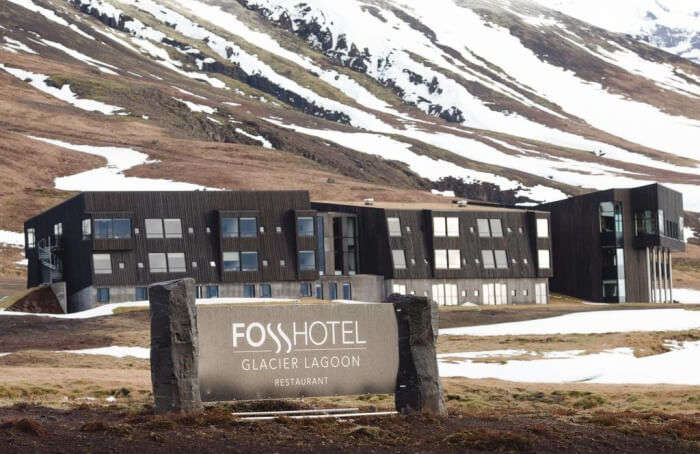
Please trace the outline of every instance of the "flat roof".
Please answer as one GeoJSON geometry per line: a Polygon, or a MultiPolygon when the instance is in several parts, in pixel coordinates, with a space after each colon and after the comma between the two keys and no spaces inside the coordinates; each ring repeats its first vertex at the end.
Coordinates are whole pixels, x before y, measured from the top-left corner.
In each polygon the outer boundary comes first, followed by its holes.
{"type": "Polygon", "coordinates": [[[370,205],[366,205],[363,201],[324,201],[312,200],[312,203],[320,203],[334,205],[339,205],[396,210],[423,210],[440,211],[461,212],[469,211],[500,212],[508,212],[543,211],[533,209],[528,207],[518,208],[514,208],[497,205],[481,205],[469,203],[463,207],[459,206],[455,203],[425,202],[397,202],[375,201],[370,205]]]}

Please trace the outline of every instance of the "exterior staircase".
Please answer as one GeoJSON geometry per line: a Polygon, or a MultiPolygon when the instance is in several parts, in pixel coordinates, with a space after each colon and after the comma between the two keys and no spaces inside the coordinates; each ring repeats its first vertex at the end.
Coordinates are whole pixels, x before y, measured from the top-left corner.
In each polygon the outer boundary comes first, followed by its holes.
{"type": "Polygon", "coordinates": [[[58,244],[52,244],[51,238],[40,240],[37,244],[38,259],[41,265],[42,284],[52,284],[63,280],[63,270],[62,261],[56,252],[59,248],[58,244]]]}

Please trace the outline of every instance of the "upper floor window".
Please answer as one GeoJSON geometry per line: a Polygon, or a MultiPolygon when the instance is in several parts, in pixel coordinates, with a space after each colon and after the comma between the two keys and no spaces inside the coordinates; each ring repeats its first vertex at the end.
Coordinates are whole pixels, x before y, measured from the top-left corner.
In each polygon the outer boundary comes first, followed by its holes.
{"type": "Polygon", "coordinates": [[[187,271],[186,268],[185,256],[184,253],[167,253],[168,268],[170,273],[183,273],[187,271]]]}
{"type": "Polygon", "coordinates": [[[485,269],[495,269],[495,260],[493,250],[483,250],[481,251],[482,257],[482,261],[485,269]]]}
{"type": "Polygon", "coordinates": [[[548,238],[549,236],[549,224],[548,219],[544,218],[538,218],[536,222],[538,223],[536,224],[537,230],[537,237],[540,238],[548,238]]]}
{"type": "Polygon", "coordinates": [[[241,252],[241,271],[258,271],[258,253],[255,251],[250,251],[248,252],[241,252]]]}
{"type": "Polygon", "coordinates": [[[490,233],[489,224],[487,219],[477,219],[477,225],[478,229],[479,237],[490,237],[490,233]]]}
{"type": "Polygon", "coordinates": [[[538,251],[538,267],[541,269],[549,269],[550,267],[550,257],[549,250],[545,249],[541,249],[539,250],[538,251]]]}
{"type": "Polygon", "coordinates": [[[149,263],[149,269],[151,273],[167,273],[167,261],[165,253],[148,253],[149,263]]]}
{"type": "Polygon", "coordinates": [[[240,218],[239,223],[240,236],[245,238],[246,237],[257,237],[257,221],[255,217],[250,218],[240,218]]]}
{"type": "Polygon", "coordinates": [[[433,232],[435,237],[442,237],[446,236],[446,229],[445,218],[443,217],[434,217],[433,220],[433,232]]]}
{"type": "Polygon", "coordinates": [[[404,250],[400,249],[398,250],[392,250],[392,256],[394,269],[406,269],[406,263],[405,254],[404,250]]]}
{"type": "MultiPolygon", "coordinates": [[[[145,219],[146,237],[149,238],[164,238],[164,233],[162,219],[145,219]]],[[[98,228],[96,221],[96,232],[98,228]]]]}
{"type": "Polygon", "coordinates": [[[297,235],[300,237],[314,237],[314,221],[313,217],[298,217],[297,220],[297,235]]]}
{"type": "Polygon", "coordinates": [[[62,223],[58,223],[54,225],[54,235],[56,238],[60,238],[63,234],[63,225],[62,223]]]}
{"type": "Polygon", "coordinates": [[[397,217],[388,217],[387,220],[389,235],[391,237],[401,237],[402,234],[401,231],[400,219],[397,217]]]}
{"type": "Polygon", "coordinates": [[[315,258],[315,251],[299,251],[298,255],[299,257],[299,271],[310,271],[316,269],[315,258]]]}
{"type": "Polygon", "coordinates": [[[92,228],[91,230],[92,224],[91,219],[87,218],[89,219],[83,219],[81,224],[82,230],[82,235],[83,239],[88,239],[91,237],[92,233],[92,228]]]}
{"type": "Polygon", "coordinates": [[[434,251],[435,263],[435,269],[448,269],[448,259],[447,250],[441,249],[437,249],[434,251]]]}
{"type": "Polygon", "coordinates": [[[502,225],[500,219],[489,219],[489,222],[491,230],[491,236],[495,238],[504,236],[503,235],[502,225]]]}
{"type": "MultiPolygon", "coordinates": [[[[127,218],[119,218],[115,219],[94,219],[94,226],[95,230],[94,237],[97,239],[120,239],[131,238],[131,220],[127,218]]],[[[83,234],[85,237],[85,222],[90,220],[83,220],[83,234]]]]}
{"type": "Polygon", "coordinates": [[[496,250],[494,251],[496,266],[496,268],[501,269],[506,269],[508,268],[508,264],[506,252],[505,250],[496,250]]]}
{"type": "Polygon", "coordinates": [[[459,237],[459,218],[455,217],[448,217],[447,219],[446,217],[447,231],[447,236],[450,237],[459,237]]]}
{"type": "Polygon", "coordinates": [[[95,274],[111,274],[112,272],[111,262],[111,258],[110,254],[93,254],[93,268],[95,274]]]}
{"type": "Polygon", "coordinates": [[[182,238],[182,227],[180,219],[163,219],[164,226],[165,238],[182,238]]]}
{"type": "Polygon", "coordinates": [[[448,250],[448,268],[451,269],[460,269],[461,267],[461,257],[460,250],[456,249],[458,250],[448,250]]]}
{"type": "Polygon", "coordinates": [[[36,241],[35,229],[33,228],[28,228],[26,232],[26,242],[27,248],[31,249],[35,247],[36,241]]]}
{"type": "Polygon", "coordinates": [[[223,271],[240,271],[240,256],[239,252],[223,252],[223,271]]]}
{"type": "Polygon", "coordinates": [[[222,218],[221,224],[222,236],[224,238],[234,238],[239,236],[239,229],[238,218],[222,218]]]}

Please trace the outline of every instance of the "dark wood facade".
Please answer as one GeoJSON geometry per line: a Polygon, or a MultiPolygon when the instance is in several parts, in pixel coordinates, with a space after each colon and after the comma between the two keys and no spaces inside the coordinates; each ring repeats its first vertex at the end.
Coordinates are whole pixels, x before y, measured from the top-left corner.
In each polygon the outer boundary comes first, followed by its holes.
{"type": "MultiPolygon", "coordinates": [[[[37,242],[44,239],[60,246],[55,252],[63,264],[63,278],[66,282],[69,295],[90,286],[146,286],[154,282],[183,277],[192,277],[199,283],[244,283],[251,282],[313,280],[318,279],[318,271],[298,271],[297,266],[297,250],[315,249],[315,238],[297,238],[296,213],[312,213],[307,191],[259,191],[253,192],[195,191],[191,192],[95,192],[83,193],[25,222],[25,231],[34,228],[37,242]],[[92,225],[91,232],[95,232],[94,219],[126,218],[131,220],[131,238],[97,239],[93,235],[84,237],[82,229],[83,220],[89,219],[92,225]],[[257,231],[254,238],[223,238],[221,234],[221,218],[228,216],[255,217],[257,231]],[[149,253],[184,253],[186,271],[181,273],[152,273],[149,268],[149,253]],[[254,251],[258,253],[258,271],[223,271],[222,256],[226,252],[254,251]],[[182,233],[180,238],[146,238],[146,219],[180,219],[182,233]],[[108,274],[94,274],[92,253],[110,255],[112,272],[108,274]],[[54,234],[54,226],[62,222],[63,233],[58,239],[54,234]]],[[[39,261],[37,248],[27,248],[29,287],[42,284],[41,265],[39,261]]]]}
{"type": "Polygon", "coordinates": [[[604,255],[606,248],[618,248],[624,250],[624,266],[625,300],[632,302],[649,302],[649,291],[648,248],[656,247],[671,251],[685,251],[685,245],[681,238],[675,238],[661,234],[643,234],[636,229],[635,215],[649,210],[657,220],[661,209],[666,220],[678,223],[683,216],[682,194],[657,184],[631,189],[613,189],[591,193],[539,206],[543,210],[551,211],[553,264],[554,274],[550,282],[550,290],[592,301],[612,301],[604,297],[602,283],[606,278],[604,255]],[[615,240],[615,245],[601,230],[600,207],[603,202],[618,203],[622,209],[622,237],[615,240]]]}

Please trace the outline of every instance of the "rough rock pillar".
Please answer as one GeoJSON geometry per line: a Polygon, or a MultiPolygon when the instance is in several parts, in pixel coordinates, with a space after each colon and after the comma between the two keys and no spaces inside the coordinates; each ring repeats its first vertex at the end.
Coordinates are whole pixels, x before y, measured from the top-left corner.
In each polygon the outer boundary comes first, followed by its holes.
{"type": "Polygon", "coordinates": [[[202,410],[198,371],[199,365],[199,347],[194,279],[189,278],[154,284],[149,287],[151,327],[151,374],[156,413],[180,412],[184,413],[202,410]]]}
{"type": "Polygon", "coordinates": [[[399,368],[395,395],[396,409],[402,413],[427,413],[441,415],[447,415],[439,373],[436,354],[436,346],[438,333],[439,311],[437,303],[426,298],[407,295],[392,294],[387,300],[394,305],[398,324],[399,336],[399,368]]]}

